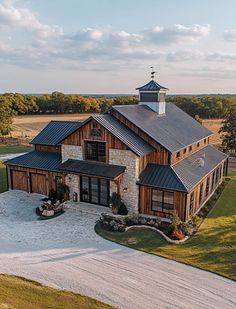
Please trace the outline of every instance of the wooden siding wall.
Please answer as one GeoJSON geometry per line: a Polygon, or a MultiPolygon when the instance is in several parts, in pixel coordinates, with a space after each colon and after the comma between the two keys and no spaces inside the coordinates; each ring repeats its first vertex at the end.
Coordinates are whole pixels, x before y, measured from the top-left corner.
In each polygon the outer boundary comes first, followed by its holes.
{"type": "MultiPolygon", "coordinates": [[[[144,214],[161,217],[167,218],[171,218],[171,214],[161,213],[163,212],[152,211],[151,206],[152,208],[152,188],[150,187],[144,186],[140,186],[139,190],[139,210],[140,214],[144,214]]],[[[186,196],[187,194],[183,192],[171,191],[174,192],[174,208],[179,216],[180,220],[185,221],[185,210],[186,196]]]]}
{"type": "Polygon", "coordinates": [[[195,152],[203,148],[209,144],[209,140],[210,139],[206,138],[202,140],[201,140],[183,149],[178,152],[172,154],[171,157],[171,164],[173,164],[189,156],[195,152]],[[189,147],[191,146],[191,148],[189,147]]]}
{"type": "Polygon", "coordinates": [[[42,145],[36,145],[34,146],[36,151],[50,152],[57,153],[61,153],[61,147],[60,145],[56,146],[42,145]]]}
{"type": "MultiPolygon", "coordinates": [[[[46,179],[46,184],[47,190],[46,194],[48,194],[50,189],[56,189],[55,177],[57,176],[62,177],[64,183],[65,179],[65,175],[63,173],[46,171],[42,170],[27,168],[20,167],[16,166],[8,166],[7,169],[8,178],[9,184],[9,188],[13,189],[13,183],[11,177],[11,171],[19,171],[26,172],[27,174],[27,191],[30,192],[31,192],[30,176],[31,172],[33,174],[39,174],[38,181],[41,181],[41,179],[40,175],[45,175],[46,179]]],[[[38,182],[37,181],[37,176],[34,176],[34,181],[38,182]]],[[[37,186],[37,182],[35,185],[37,186]]]]}
{"type": "Polygon", "coordinates": [[[142,171],[145,167],[147,163],[154,163],[158,164],[167,165],[169,164],[170,157],[170,153],[164,148],[145,133],[140,129],[124,117],[124,116],[113,110],[110,111],[111,115],[118,119],[120,121],[144,140],[154,148],[156,150],[151,153],[141,158],[140,159],[140,171],[142,171]]]}
{"type": "Polygon", "coordinates": [[[62,144],[67,145],[73,145],[82,146],[83,155],[83,159],[85,159],[85,155],[84,150],[85,149],[84,144],[85,141],[92,141],[105,142],[106,144],[106,163],[110,162],[109,161],[109,149],[129,150],[129,148],[106,129],[96,122],[97,121],[92,120],[86,124],[68,137],[62,142],[62,144]],[[94,128],[100,129],[101,133],[101,137],[95,137],[91,136],[91,130],[94,128]]]}
{"type": "Polygon", "coordinates": [[[224,173],[223,169],[224,165],[224,163],[221,163],[209,174],[205,177],[202,180],[188,195],[187,202],[187,206],[186,204],[187,210],[187,219],[188,221],[191,217],[191,215],[194,215],[206,202],[209,198],[215,191],[217,188],[221,183],[223,179],[224,173]],[[221,169],[221,178],[219,178],[217,184],[214,185],[213,191],[211,190],[212,186],[212,180],[213,172],[218,170],[217,169],[219,166],[221,169]],[[190,197],[193,192],[194,196],[194,201],[193,212],[194,213],[190,214],[190,197]],[[202,183],[203,187],[202,201],[199,205],[200,187],[202,183]],[[206,185],[208,177],[210,177],[209,188],[209,193],[206,197],[206,185]]]}

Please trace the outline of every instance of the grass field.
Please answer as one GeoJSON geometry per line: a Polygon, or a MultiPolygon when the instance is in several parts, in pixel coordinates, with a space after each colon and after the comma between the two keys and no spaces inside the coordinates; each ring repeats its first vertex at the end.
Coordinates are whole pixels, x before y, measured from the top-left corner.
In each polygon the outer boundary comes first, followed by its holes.
{"type": "Polygon", "coordinates": [[[28,152],[32,150],[32,147],[25,146],[13,145],[7,145],[3,144],[1,145],[0,146],[0,155],[8,154],[19,153],[28,152]]]}
{"type": "Polygon", "coordinates": [[[236,280],[236,172],[230,171],[231,180],[227,185],[214,207],[202,224],[197,234],[184,244],[178,245],[170,244],[159,234],[153,230],[141,229],[131,229],[124,233],[111,232],[103,230],[100,225],[95,226],[97,233],[105,238],[133,248],[139,250],[171,259],[213,272],[231,279],[236,280]]]}
{"type": "Polygon", "coordinates": [[[13,130],[11,134],[12,137],[20,138],[24,137],[28,137],[30,139],[37,135],[47,124],[49,122],[52,120],[65,121],[82,121],[89,117],[92,114],[88,113],[83,113],[85,114],[73,114],[51,115],[34,115],[18,116],[14,118],[13,126],[13,130]]]}
{"type": "Polygon", "coordinates": [[[203,125],[210,130],[213,134],[212,138],[211,136],[210,139],[210,143],[213,144],[217,144],[217,145],[221,144],[221,135],[219,134],[219,130],[222,125],[222,120],[224,119],[203,119],[203,125]]]}
{"type": "Polygon", "coordinates": [[[0,275],[0,308],[17,309],[50,309],[72,309],[70,308],[79,309],[110,309],[114,308],[110,306],[88,297],[73,293],[65,291],[50,288],[33,281],[27,280],[23,278],[12,276],[0,275]]]}

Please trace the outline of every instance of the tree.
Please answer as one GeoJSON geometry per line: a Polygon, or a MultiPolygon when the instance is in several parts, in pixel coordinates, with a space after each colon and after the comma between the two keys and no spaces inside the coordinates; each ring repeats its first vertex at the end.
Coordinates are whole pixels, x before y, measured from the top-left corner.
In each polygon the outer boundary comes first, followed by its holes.
{"type": "Polygon", "coordinates": [[[5,135],[9,134],[11,130],[11,126],[13,122],[14,112],[12,109],[11,102],[5,98],[4,97],[0,97],[0,135],[5,135]]]}
{"type": "Polygon", "coordinates": [[[223,133],[222,145],[226,151],[228,151],[234,153],[236,152],[236,105],[232,105],[226,112],[224,116],[224,119],[222,123],[222,127],[221,127],[219,132],[222,133],[223,133]]]}

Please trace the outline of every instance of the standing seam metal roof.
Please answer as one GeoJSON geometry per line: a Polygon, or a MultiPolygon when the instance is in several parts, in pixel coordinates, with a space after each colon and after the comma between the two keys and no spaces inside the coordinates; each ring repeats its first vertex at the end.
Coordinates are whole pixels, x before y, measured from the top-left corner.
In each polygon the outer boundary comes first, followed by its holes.
{"type": "Polygon", "coordinates": [[[168,90],[168,88],[162,86],[155,81],[153,80],[150,81],[146,84],[143,86],[136,88],[136,90],[147,91],[158,91],[162,89],[164,90],[168,90]]]}
{"type": "Polygon", "coordinates": [[[81,126],[82,122],[76,121],[51,121],[31,142],[31,144],[35,144],[48,145],[54,146],[58,144],[81,126]]]}
{"type": "Polygon", "coordinates": [[[172,153],[176,152],[213,134],[208,129],[204,127],[191,117],[176,106],[170,103],[166,103],[166,113],[161,115],[154,111],[146,105],[126,105],[114,106],[111,108],[117,111],[130,121],[167,150],[172,153]]]}
{"type": "Polygon", "coordinates": [[[44,152],[38,151],[33,151],[26,154],[16,157],[5,162],[3,163],[7,165],[12,165],[24,167],[29,168],[34,168],[44,170],[54,171],[58,171],[58,168],[62,161],[61,156],[61,154],[57,153],[44,152]]]}
{"type": "Polygon", "coordinates": [[[138,155],[142,156],[151,152],[154,151],[154,148],[137,135],[131,130],[127,128],[127,127],[114,117],[110,115],[106,114],[104,115],[100,115],[92,116],[91,118],[95,120],[126,145],[134,152],[138,155]]]}

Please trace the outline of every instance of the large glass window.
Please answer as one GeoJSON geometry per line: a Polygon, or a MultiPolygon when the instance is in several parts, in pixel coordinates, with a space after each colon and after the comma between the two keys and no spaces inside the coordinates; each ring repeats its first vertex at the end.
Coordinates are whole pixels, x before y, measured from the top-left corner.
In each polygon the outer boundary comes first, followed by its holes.
{"type": "Polygon", "coordinates": [[[152,210],[155,211],[163,212],[168,213],[172,213],[172,212],[174,208],[174,196],[173,192],[158,190],[153,189],[152,192],[152,210]]]}
{"type": "Polygon", "coordinates": [[[190,214],[192,215],[194,212],[194,192],[192,192],[190,196],[190,214]]]}
{"type": "Polygon", "coordinates": [[[106,162],[106,144],[103,142],[90,141],[86,141],[85,144],[85,156],[86,160],[91,160],[95,161],[106,162]]]}

